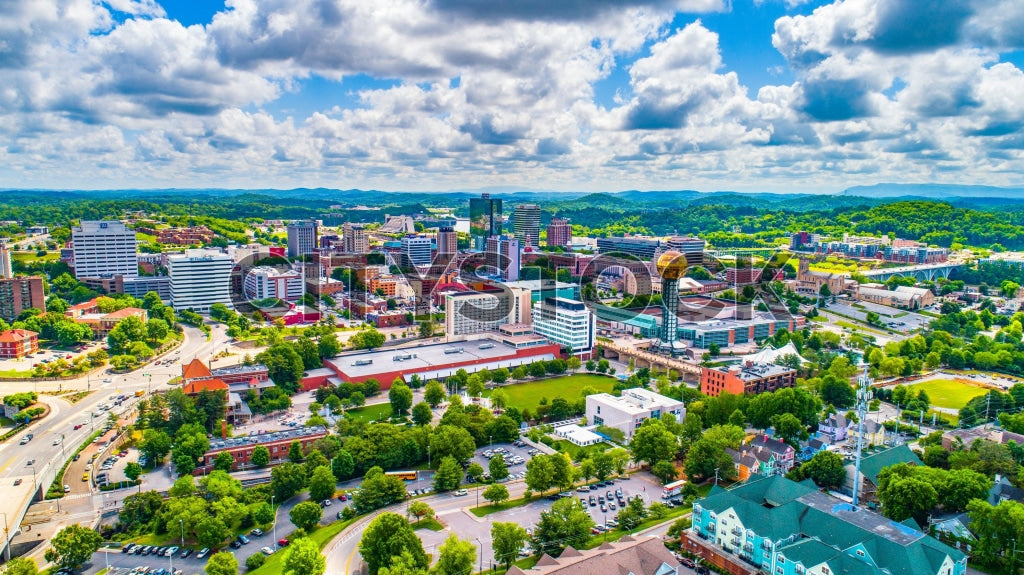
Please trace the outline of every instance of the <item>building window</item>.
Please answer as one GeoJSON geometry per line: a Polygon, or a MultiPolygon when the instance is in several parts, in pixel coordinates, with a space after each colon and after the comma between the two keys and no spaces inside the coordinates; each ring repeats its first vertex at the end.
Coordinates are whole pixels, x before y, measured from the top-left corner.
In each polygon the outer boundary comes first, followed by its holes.
{"type": "Polygon", "coordinates": [[[780,555],[778,557],[778,563],[781,564],[785,564],[786,562],[786,560],[784,556],[780,555]]]}
{"type": "Polygon", "coordinates": [[[823,575],[829,575],[830,573],[828,567],[824,566],[822,566],[821,571],[823,575]]]}
{"type": "Polygon", "coordinates": [[[856,552],[857,556],[862,557],[866,556],[863,550],[857,550],[856,552]]]}

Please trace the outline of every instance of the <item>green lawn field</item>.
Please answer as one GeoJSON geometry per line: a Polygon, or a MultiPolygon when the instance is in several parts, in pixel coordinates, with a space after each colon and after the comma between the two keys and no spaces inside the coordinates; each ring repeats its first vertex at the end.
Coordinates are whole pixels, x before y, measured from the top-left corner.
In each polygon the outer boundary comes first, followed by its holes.
{"type": "Polygon", "coordinates": [[[382,419],[386,420],[390,418],[392,411],[389,403],[384,403],[346,410],[346,412],[358,420],[367,422],[378,421],[382,419]]]}
{"type": "Polygon", "coordinates": [[[990,389],[978,383],[967,380],[936,379],[907,386],[925,390],[930,400],[930,405],[950,409],[960,409],[969,402],[972,398],[983,395],[990,389]]]}
{"type": "MultiPolygon", "coordinates": [[[[500,388],[508,395],[508,405],[520,410],[527,409],[535,411],[542,397],[546,397],[549,403],[555,398],[559,397],[572,401],[579,399],[584,388],[591,387],[600,392],[611,392],[616,379],[612,377],[592,374],[577,374],[538,381],[505,385],[500,388]]],[[[485,395],[491,395],[489,390],[485,395]]]]}

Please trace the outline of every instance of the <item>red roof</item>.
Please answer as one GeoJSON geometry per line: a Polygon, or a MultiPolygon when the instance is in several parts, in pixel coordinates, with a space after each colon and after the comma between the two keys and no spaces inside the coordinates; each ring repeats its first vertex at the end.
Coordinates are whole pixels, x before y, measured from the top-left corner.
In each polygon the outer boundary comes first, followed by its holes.
{"type": "Polygon", "coordinates": [[[212,377],[212,373],[204,362],[198,359],[193,359],[189,364],[183,367],[182,374],[183,379],[187,381],[192,379],[201,378],[212,377]]]}
{"type": "Polygon", "coordinates": [[[13,329],[0,333],[0,343],[14,343],[25,340],[34,338],[38,336],[38,334],[28,330],[16,329],[13,329]]]}
{"type": "Polygon", "coordinates": [[[110,313],[103,317],[106,319],[124,319],[128,317],[145,314],[145,310],[140,308],[128,307],[110,313]]]}
{"type": "Polygon", "coordinates": [[[188,383],[183,389],[184,393],[190,395],[199,393],[202,391],[213,391],[222,390],[226,391],[230,388],[226,383],[219,379],[213,378],[215,379],[206,379],[188,383]]]}

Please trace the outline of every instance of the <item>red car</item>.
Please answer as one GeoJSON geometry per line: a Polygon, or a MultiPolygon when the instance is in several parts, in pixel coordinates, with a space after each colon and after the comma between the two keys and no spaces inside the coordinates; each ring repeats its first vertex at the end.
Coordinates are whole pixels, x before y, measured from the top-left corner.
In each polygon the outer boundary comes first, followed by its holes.
{"type": "Polygon", "coordinates": [[[283,538],[278,540],[278,545],[283,547],[288,545],[289,544],[289,540],[287,538],[283,538]]]}
{"type": "Polygon", "coordinates": [[[337,498],[341,501],[347,501],[347,499],[348,499],[346,494],[342,494],[337,498]]]}
{"type": "Polygon", "coordinates": [[[80,429],[83,426],[80,424],[76,424],[73,429],[76,430],[80,429]]]}

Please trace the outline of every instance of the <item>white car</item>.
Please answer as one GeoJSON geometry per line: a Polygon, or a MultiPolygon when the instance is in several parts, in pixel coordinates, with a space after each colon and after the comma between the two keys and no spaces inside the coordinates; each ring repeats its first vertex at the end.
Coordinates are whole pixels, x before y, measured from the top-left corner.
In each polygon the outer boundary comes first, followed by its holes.
{"type": "Polygon", "coordinates": [[[468,491],[465,489],[459,489],[454,492],[454,495],[459,497],[468,495],[468,491]]]}

